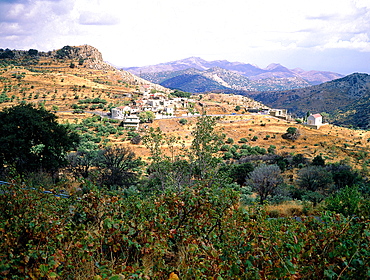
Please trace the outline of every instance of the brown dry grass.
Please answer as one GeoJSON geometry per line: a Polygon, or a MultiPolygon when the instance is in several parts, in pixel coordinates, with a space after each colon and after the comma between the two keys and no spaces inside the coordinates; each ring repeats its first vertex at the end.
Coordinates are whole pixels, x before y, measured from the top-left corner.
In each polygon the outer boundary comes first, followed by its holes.
{"type": "Polygon", "coordinates": [[[268,215],[272,216],[276,215],[279,217],[284,217],[301,216],[303,212],[303,205],[300,203],[293,201],[289,201],[276,205],[270,205],[266,206],[266,210],[268,214],[268,215]]]}
{"type": "MultiPolygon", "coordinates": [[[[370,136],[370,131],[354,130],[329,125],[321,127],[319,130],[309,128],[302,125],[268,116],[255,114],[246,114],[242,115],[220,117],[217,127],[221,132],[234,139],[236,145],[241,138],[246,138],[249,140],[248,145],[262,147],[267,149],[272,145],[276,146],[276,152],[279,154],[302,154],[307,158],[312,159],[316,156],[320,155],[326,158],[326,162],[337,162],[342,160],[360,168],[366,158],[360,159],[358,154],[362,152],[370,152],[367,140],[370,136]],[[296,127],[300,130],[301,136],[295,141],[283,139],[282,136],[290,126],[296,127]],[[254,135],[259,138],[255,141],[251,141],[254,135]],[[267,134],[271,138],[266,138],[267,134]]],[[[191,132],[194,128],[196,123],[196,118],[188,118],[188,124],[183,126],[178,123],[178,119],[161,120],[157,120],[151,125],[154,127],[160,127],[162,131],[170,135],[180,136],[184,140],[186,144],[190,145],[192,139],[191,132]]]]}
{"type": "MultiPolygon", "coordinates": [[[[90,69],[82,67],[72,68],[68,66],[73,62],[78,66],[78,61],[68,61],[62,62],[50,59],[42,59],[38,65],[28,67],[28,69],[19,66],[15,67],[7,67],[0,72],[4,79],[0,81],[0,87],[8,86],[12,86],[11,91],[5,92],[9,97],[13,95],[27,102],[32,102],[36,103],[45,101],[45,107],[51,110],[53,105],[58,106],[60,111],[64,111],[71,110],[71,104],[78,103],[74,96],[78,95],[79,99],[90,98],[101,98],[118,105],[129,99],[121,95],[132,92],[137,88],[134,86],[126,85],[118,81],[122,79],[120,75],[113,71],[105,71],[90,69]],[[23,74],[24,78],[18,80],[11,76],[16,73],[23,74]],[[34,98],[36,94],[39,98],[34,98]],[[29,98],[30,94],[33,97],[29,98]],[[27,70],[34,69],[34,71],[27,70]]],[[[17,104],[18,103],[15,99],[14,102],[0,104],[0,108],[17,104]]],[[[80,118],[85,116],[76,116],[80,118]]]]}

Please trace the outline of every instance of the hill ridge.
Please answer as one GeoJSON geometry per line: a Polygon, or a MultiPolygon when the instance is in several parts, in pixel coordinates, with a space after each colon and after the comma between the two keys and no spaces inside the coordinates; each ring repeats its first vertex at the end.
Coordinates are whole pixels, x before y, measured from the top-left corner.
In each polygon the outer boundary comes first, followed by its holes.
{"type": "Polygon", "coordinates": [[[269,106],[276,107],[283,107],[300,116],[305,115],[307,111],[314,112],[324,112],[330,115],[327,117],[336,124],[345,125],[353,125],[365,129],[370,127],[370,75],[363,73],[353,73],[342,78],[336,79],[322,84],[300,89],[296,89],[287,91],[267,91],[250,93],[246,95],[269,106]]]}

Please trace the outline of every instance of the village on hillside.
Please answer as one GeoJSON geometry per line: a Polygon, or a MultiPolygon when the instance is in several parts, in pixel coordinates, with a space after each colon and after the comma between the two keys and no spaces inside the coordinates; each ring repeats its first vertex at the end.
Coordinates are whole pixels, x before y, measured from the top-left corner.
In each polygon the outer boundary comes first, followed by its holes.
{"type": "MultiPolygon", "coordinates": [[[[125,127],[131,127],[138,129],[141,121],[139,116],[143,112],[150,112],[153,116],[154,119],[160,119],[177,117],[200,116],[199,112],[193,109],[196,105],[204,109],[209,108],[216,105],[214,102],[200,100],[199,96],[193,98],[172,96],[162,92],[154,90],[150,85],[142,85],[137,89],[141,96],[127,105],[111,108],[110,117],[113,119],[122,120],[121,125],[125,127]]],[[[253,106],[253,107],[244,104],[244,106],[236,105],[237,109],[231,113],[223,109],[223,114],[237,114],[240,109],[242,113],[247,112],[273,116],[274,117],[286,120],[292,120],[292,115],[288,113],[288,109],[276,109],[265,107],[264,108],[253,106]]],[[[319,114],[312,114],[305,120],[304,124],[310,127],[318,129],[323,125],[322,120],[322,116],[319,114]]]]}

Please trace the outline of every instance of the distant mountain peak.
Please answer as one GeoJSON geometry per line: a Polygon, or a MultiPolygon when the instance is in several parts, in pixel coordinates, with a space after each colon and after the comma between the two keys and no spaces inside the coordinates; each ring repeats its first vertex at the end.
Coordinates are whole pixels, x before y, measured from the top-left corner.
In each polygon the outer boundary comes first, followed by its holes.
{"type": "MultiPolygon", "coordinates": [[[[190,57],[185,59],[172,62],[172,64],[177,64],[184,65],[187,67],[191,68],[195,68],[204,70],[208,68],[208,67],[204,66],[207,64],[207,61],[199,57],[190,57]]],[[[185,69],[180,69],[183,70],[185,69]]]]}
{"type": "MultiPolygon", "coordinates": [[[[134,74],[138,74],[141,76],[152,77],[153,82],[163,81],[169,78],[172,78],[177,75],[175,72],[184,71],[193,68],[202,71],[214,70],[222,73],[222,69],[229,71],[254,81],[265,81],[265,83],[272,83],[279,84],[278,79],[281,79],[282,89],[288,89],[318,84],[342,77],[344,76],[336,73],[317,71],[306,71],[299,69],[295,69],[291,70],[278,63],[273,63],[269,65],[264,69],[252,64],[239,62],[231,62],[224,60],[207,61],[197,56],[193,56],[184,59],[145,67],[141,67],[123,68],[126,70],[134,74]],[[274,79],[273,83],[271,79],[274,79]]],[[[239,84],[238,82],[238,88],[242,88],[239,84]]]]}
{"type": "Polygon", "coordinates": [[[193,56],[191,57],[190,57],[183,59],[175,61],[173,61],[170,63],[183,62],[199,63],[203,63],[207,62],[207,61],[199,57],[193,56]]]}
{"type": "Polygon", "coordinates": [[[287,68],[278,63],[273,63],[271,64],[270,64],[264,69],[268,71],[272,71],[276,72],[274,71],[287,72],[292,72],[287,68]]]}
{"type": "Polygon", "coordinates": [[[270,64],[265,68],[266,70],[271,69],[278,68],[276,67],[281,67],[282,65],[278,63],[272,63],[270,64]]]}

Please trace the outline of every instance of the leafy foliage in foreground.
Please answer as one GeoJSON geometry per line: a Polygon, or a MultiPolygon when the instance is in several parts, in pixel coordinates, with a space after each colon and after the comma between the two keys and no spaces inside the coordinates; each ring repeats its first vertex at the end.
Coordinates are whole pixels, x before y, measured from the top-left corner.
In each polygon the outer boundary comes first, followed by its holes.
{"type": "MultiPolygon", "coordinates": [[[[141,160],[135,158],[131,151],[123,147],[108,147],[97,152],[91,145],[82,145],[76,153],[70,154],[70,171],[73,176],[82,176],[80,191],[67,184],[66,188],[78,192],[74,195],[65,197],[53,192],[52,183],[41,184],[49,190],[40,189],[39,184],[23,184],[25,176],[12,176],[13,185],[0,185],[0,277],[7,279],[126,279],[166,279],[174,270],[183,279],[363,279],[370,277],[369,260],[369,218],[370,208],[369,200],[365,197],[367,188],[364,181],[357,189],[339,187],[344,184],[354,184],[358,182],[358,174],[345,165],[327,166],[332,189],[341,189],[323,202],[327,209],[341,214],[321,212],[317,217],[283,218],[271,219],[266,213],[264,206],[242,206],[240,202],[248,201],[253,184],[244,185],[245,178],[257,179],[260,172],[264,180],[273,174],[271,167],[275,170],[276,181],[270,182],[271,188],[268,193],[260,193],[260,197],[274,198],[282,181],[278,165],[254,165],[248,161],[235,164],[222,162],[219,152],[224,136],[214,129],[216,119],[209,117],[199,118],[193,133],[194,139],[188,151],[181,144],[180,139],[166,136],[159,130],[150,129],[144,137],[143,141],[150,151],[152,161],[148,168],[148,177],[140,179],[141,160]],[[164,153],[162,148],[165,144],[170,150],[169,154],[164,153]],[[351,199],[360,195],[360,200],[351,199]]],[[[313,195],[330,195],[332,191],[327,189],[329,185],[306,179],[302,175],[299,181],[306,184],[313,195]]],[[[284,166],[304,164],[303,156],[295,156],[284,166]]],[[[304,196],[303,188],[295,190],[295,195],[304,196]]],[[[273,160],[280,160],[276,155],[267,155],[273,160]]],[[[253,186],[264,187],[268,181],[253,186]]],[[[308,174],[314,174],[315,169],[308,174]]]]}
{"type": "Polygon", "coordinates": [[[20,173],[38,170],[55,171],[66,164],[65,157],[66,153],[74,148],[79,141],[79,136],[68,127],[57,123],[55,115],[43,109],[38,109],[29,104],[27,105],[20,105],[4,109],[0,114],[0,169],[6,166],[14,165],[15,169],[20,173]]]}
{"type": "Polygon", "coordinates": [[[360,216],[346,218],[338,214],[322,213],[321,218],[305,217],[300,221],[293,219],[268,219],[262,206],[254,206],[248,209],[239,207],[239,192],[233,188],[204,181],[175,193],[168,191],[154,197],[145,197],[133,189],[122,192],[108,193],[86,185],[90,190],[81,197],[61,198],[17,185],[0,185],[0,277],[8,279],[24,279],[30,277],[34,279],[91,279],[99,275],[105,279],[121,274],[132,279],[148,277],[152,279],[166,279],[172,271],[178,271],[181,279],[365,279],[370,277],[370,237],[369,220],[360,216]]]}

